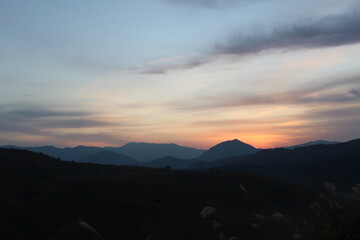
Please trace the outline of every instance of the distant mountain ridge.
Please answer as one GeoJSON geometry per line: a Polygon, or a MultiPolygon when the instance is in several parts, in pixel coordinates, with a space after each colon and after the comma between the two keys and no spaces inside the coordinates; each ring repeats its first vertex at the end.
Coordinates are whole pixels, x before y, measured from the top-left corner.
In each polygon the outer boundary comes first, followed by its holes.
{"type": "Polygon", "coordinates": [[[17,146],[11,145],[5,145],[1,147],[6,148],[22,149],[36,152],[40,152],[56,158],[59,158],[63,160],[73,161],[93,155],[105,150],[106,151],[111,151],[128,156],[140,162],[149,162],[154,159],[163,157],[167,156],[171,156],[176,158],[187,159],[191,159],[196,158],[202,154],[205,151],[194,148],[186,147],[175,144],[166,144],[144,143],[129,143],[119,147],[99,147],[83,146],[71,147],[59,148],[52,146],[26,147],[17,146]]]}
{"type": "MultiPolygon", "coordinates": [[[[128,143],[120,147],[99,147],[83,146],[59,148],[52,146],[28,147],[22,147],[10,145],[2,146],[6,148],[23,149],[46,154],[50,156],[64,160],[82,162],[89,162],[102,164],[119,165],[129,165],[153,167],[162,167],[169,166],[178,169],[183,169],[199,162],[211,162],[215,161],[214,164],[209,164],[209,166],[225,164],[227,160],[222,160],[220,163],[216,160],[232,158],[255,153],[261,150],[236,139],[218,143],[206,151],[193,148],[185,147],[174,144],[164,144],[137,142],[128,143]]],[[[337,142],[321,140],[314,141],[284,148],[291,149],[313,145],[322,144],[336,144],[337,142]]]]}
{"type": "Polygon", "coordinates": [[[309,146],[322,144],[325,145],[336,144],[341,142],[336,141],[320,140],[315,140],[313,141],[308,142],[300,144],[299,144],[292,146],[285,147],[283,148],[292,149],[300,147],[305,147],[309,146]]]}
{"type": "Polygon", "coordinates": [[[135,159],[140,162],[149,162],[154,159],[169,156],[182,159],[191,159],[196,158],[201,155],[205,151],[199,149],[181,146],[173,143],[164,144],[162,143],[152,143],[136,142],[132,142],[126,144],[118,148],[108,147],[104,148],[108,150],[113,150],[117,152],[131,157],[135,159]]]}
{"type": "Polygon", "coordinates": [[[27,150],[35,152],[42,153],[46,154],[52,157],[59,158],[62,160],[66,160],[70,161],[89,156],[97,153],[103,150],[101,149],[103,148],[95,147],[81,146],[60,148],[52,146],[46,146],[30,147],[26,147],[10,145],[4,145],[3,148],[9,148],[27,150]]]}
{"type": "Polygon", "coordinates": [[[238,139],[234,139],[234,140],[222,142],[212,147],[207,151],[202,154],[202,155],[198,157],[198,160],[201,161],[209,162],[228,157],[240,156],[254,153],[258,151],[256,148],[250,145],[240,141],[238,139]]]}

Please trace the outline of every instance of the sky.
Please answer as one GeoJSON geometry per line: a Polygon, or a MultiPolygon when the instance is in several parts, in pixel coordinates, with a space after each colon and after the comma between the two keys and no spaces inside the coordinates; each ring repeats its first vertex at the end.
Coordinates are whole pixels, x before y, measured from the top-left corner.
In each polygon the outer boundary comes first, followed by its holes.
{"type": "Polygon", "coordinates": [[[0,0],[0,145],[10,144],[24,146],[54,145],[59,147],[83,145],[92,146],[120,146],[128,142],[174,143],[205,149],[223,141],[237,139],[259,148],[287,146],[318,139],[346,141],[360,137],[360,0],[302,0],[120,0],[61,0],[0,0]]]}

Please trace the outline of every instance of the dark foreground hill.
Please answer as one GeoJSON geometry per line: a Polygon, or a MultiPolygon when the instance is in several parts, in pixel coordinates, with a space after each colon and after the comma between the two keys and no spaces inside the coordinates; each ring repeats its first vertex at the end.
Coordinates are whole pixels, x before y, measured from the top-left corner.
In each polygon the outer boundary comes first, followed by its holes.
{"type": "Polygon", "coordinates": [[[196,162],[198,160],[194,159],[183,159],[175,158],[170,156],[166,156],[166,157],[154,159],[153,161],[144,163],[141,163],[141,166],[148,167],[161,168],[165,167],[169,167],[175,169],[185,169],[196,162]]]}
{"type": "Polygon", "coordinates": [[[240,170],[253,173],[275,177],[288,181],[298,182],[317,187],[322,187],[324,181],[333,182],[344,192],[350,193],[351,187],[360,182],[360,138],[349,142],[327,145],[322,144],[292,149],[288,149],[280,148],[263,150],[254,154],[241,157],[228,158],[208,163],[195,163],[190,167],[193,169],[202,169],[217,168],[231,170],[240,170]]]}
{"type": "MultiPolygon", "coordinates": [[[[56,240],[61,239],[100,239],[89,226],[82,227],[78,224],[79,220],[89,224],[98,231],[104,240],[117,239],[216,239],[223,234],[228,239],[232,236],[236,236],[240,239],[292,239],[293,234],[304,234],[312,224],[315,216],[310,207],[315,201],[324,208],[336,198],[328,195],[326,200],[320,196],[318,191],[309,188],[264,177],[238,172],[212,172],[170,171],[166,169],[157,169],[123,166],[119,167],[93,164],[84,164],[57,160],[42,154],[22,150],[0,149],[0,187],[2,195],[0,199],[0,239],[56,240]],[[211,206],[218,210],[212,214],[212,208],[207,208],[203,218],[200,214],[203,208],[211,206]],[[283,218],[277,212],[287,217],[283,218]]],[[[343,199],[337,199],[342,203],[343,199]]]]}

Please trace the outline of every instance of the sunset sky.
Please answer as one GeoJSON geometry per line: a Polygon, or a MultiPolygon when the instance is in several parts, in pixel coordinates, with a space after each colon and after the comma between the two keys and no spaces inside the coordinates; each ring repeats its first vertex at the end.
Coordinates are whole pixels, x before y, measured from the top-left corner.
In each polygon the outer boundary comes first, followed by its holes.
{"type": "Polygon", "coordinates": [[[205,149],[220,142],[236,138],[259,148],[286,146],[318,139],[345,141],[360,137],[360,0],[302,0],[103,0],[0,0],[0,145],[11,144],[26,146],[53,145],[62,147],[75,145],[119,146],[129,142],[173,143],[205,149]]]}

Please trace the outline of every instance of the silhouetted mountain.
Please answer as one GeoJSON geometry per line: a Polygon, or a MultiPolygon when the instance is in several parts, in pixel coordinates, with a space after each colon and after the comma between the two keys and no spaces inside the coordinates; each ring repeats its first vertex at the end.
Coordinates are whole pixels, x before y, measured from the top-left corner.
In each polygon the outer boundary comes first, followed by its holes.
{"type": "MultiPolygon", "coordinates": [[[[168,144],[146,143],[141,143],[143,142],[138,143],[132,142],[125,145],[115,150],[116,151],[131,157],[141,162],[148,162],[154,159],[163,157],[167,156],[171,156],[176,158],[189,159],[196,158],[205,151],[193,148],[180,146],[176,144],[168,144]]],[[[111,150],[114,148],[106,148],[111,150]]]]}
{"type": "Polygon", "coordinates": [[[240,157],[227,158],[208,163],[200,162],[192,164],[189,169],[200,169],[217,168],[234,170],[234,169],[246,171],[258,174],[266,175],[286,180],[304,183],[314,186],[322,186],[323,182],[328,181],[336,183],[344,191],[349,192],[351,187],[360,181],[360,139],[356,139],[345,143],[326,145],[315,145],[291,149],[280,148],[263,150],[253,154],[240,157]]]}
{"type": "MultiPolygon", "coordinates": [[[[218,239],[219,231],[228,236],[236,236],[240,239],[260,240],[266,238],[270,231],[272,239],[291,239],[295,226],[306,228],[301,222],[306,219],[311,227],[313,215],[310,205],[316,202],[324,206],[328,203],[319,196],[318,191],[299,185],[284,182],[270,178],[237,172],[212,172],[172,171],[139,167],[99,165],[57,160],[42,154],[22,150],[8,149],[0,149],[0,187],[2,196],[0,200],[0,230],[2,239],[23,240],[36,240],[47,239],[56,240],[65,239],[69,240],[98,239],[96,235],[80,226],[77,221],[82,220],[96,229],[104,239],[145,239],[148,235],[155,239],[218,239]],[[279,211],[292,221],[292,225],[280,225],[271,220],[271,215],[279,211]],[[219,210],[212,213],[208,211],[209,216],[201,217],[200,213],[206,206],[211,206],[219,210]],[[260,214],[269,219],[266,223],[262,220],[254,218],[254,213],[260,214]],[[256,222],[262,227],[254,229],[252,225],[256,222]]],[[[323,193],[332,201],[334,196],[323,193]]],[[[337,201],[343,203],[342,198],[337,201]]]]}
{"type": "Polygon", "coordinates": [[[258,150],[252,146],[248,144],[242,142],[236,139],[235,139],[231,141],[226,141],[216,145],[212,147],[207,151],[205,152],[200,156],[199,156],[198,160],[208,162],[228,157],[239,156],[245,155],[257,152],[258,150]]]}
{"type": "Polygon", "coordinates": [[[10,148],[27,150],[40,153],[43,153],[53,157],[62,159],[63,160],[74,161],[80,158],[82,158],[98,153],[103,150],[101,149],[103,148],[98,147],[76,146],[78,147],[70,148],[72,147],[59,148],[52,146],[27,147],[23,147],[10,145],[5,145],[4,148],[10,148]]]}
{"type": "Polygon", "coordinates": [[[171,156],[177,158],[190,159],[197,158],[204,150],[180,146],[175,144],[166,144],[144,143],[128,143],[121,147],[95,147],[79,146],[72,148],[68,147],[64,148],[59,148],[52,146],[28,147],[23,147],[8,145],[1,147],[7,148],[22,149],[36,152],[40,152],[48,155],[54,157],[59,158],[63,160],[76,161],[81,158],[87,157],[95,154],[100,152],[104,150],[116,152],[130,157],[138,161],[150,161],[154,159],[167,156],[171,156]]]}
{"type": "Polygon", "coordinates": [[[89,163],[93,163],[111,165],[138,165],[138,162],[132,158],[119,153],[114,152],[110,151],[102,151],[100,152],[90,156],[78,159],[77,162],[89,163]]]}
{"type": "Polygon", "coordinates": [[[336,141],[319,140],[314,140],[316,141],[312,141],[305,143],[296,145],[287,147],[285,147],[283,148],[292,149],[300,147],[305,147],[309,146],[322,144],[327,145],[341,143],[336,141]]]}
{"type": "Polygon", "coordinates": [[[166,157],[154,159],[153,161],[145,163],[142,163],[141,166],[151,167],[160,168],[168,166],[169,167],[176,169],[185,169],[197,161],[196,159],[192,159],[188,160],[189,159],[183,159],[175,158],[170,156],[166,156],[166,157]]]}

